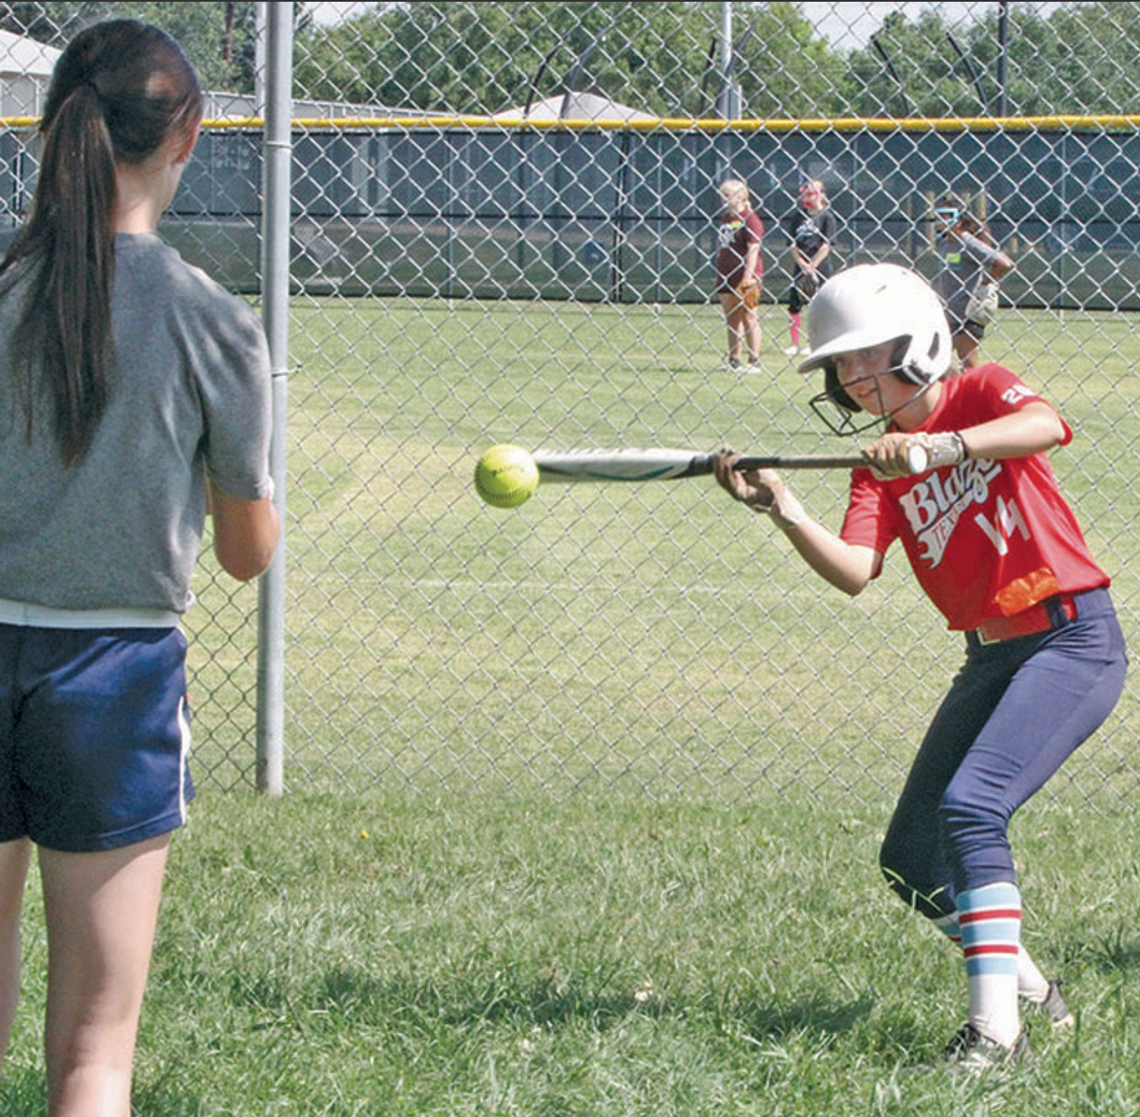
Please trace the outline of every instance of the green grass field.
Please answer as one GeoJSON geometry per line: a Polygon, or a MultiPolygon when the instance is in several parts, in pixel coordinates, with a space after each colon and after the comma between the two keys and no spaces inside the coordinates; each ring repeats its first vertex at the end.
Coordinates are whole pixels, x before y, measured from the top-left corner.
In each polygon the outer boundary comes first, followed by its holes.
{"type": "MultiPolygon", "coordinates": [[[[794,801],[719,806],[582,797],[561,804],[534,797],[293,794],[276,802],[216,793],[204,796],[175,846],[139,1046],[134,1112],[145,1117],[392,1116],[416,1117],[778,1117],[1132,1115],[1140,1092],[1140,940],[1135,921],[1140,885],[1134,814],[1089,815],[1055,806],[1029,812],[1014,830],[1026,906],[1025,940],[1048,972],[1065,974],[1078,1027],[1063,1036],[1034,1028],[1034,1064],[977,1080],[956,1081],[932,1064],[966,1010],[963,968],[950,946],[888,893],[873,868],[885,813],[853,804],[824,812],[794,801]]],[[[29,895],[25,995],[0,1097],[5,1117],[43,1114],[39,1042],[45,960],[38,898],[29,895]]]]}
{"type": "MultiPolygon", "coordinates": [[[[475,456],[487,445],[668,445],[817,452],[837,448],[806,410],[807,387],[781,354],[783,311],[767,307],[765,374],[735,377],[719,369],[723,325],[714,307],[643,308],[298,300],[291,338],[287,796],[271,802],[251,794],[256,590],[200,578],[201,606],[190,614],[199,799],[175,845],[138,1057],[136,1112],[142,1117],[373,1115],[472,1117],[1133,1115],[1140,1106],[1135,743],[1140,726],[1134,683],[1108,726],[1014,823],[1014,842],[1026,900],[1025,940],[1046,971],[1066,976],[1079,1026],[1064,1038],[1035,1028],[1033,1066],[979,1080],[956,1081],[930,1066],[964,1014],[962,962],[879,882],[875,855],[908,759],[961,654],[895,557],[880,583],[852,602],[814,581],[781,537],[705,482],[602,488],[545,487],[513,514],[481,506],[469,486],[475,456]]],[[[1126,634],[1137,633],[1137,437],[1136,318],[1006,313],[986,347],[1057,401],[1078,436],[1053,462],[1099,556],[1112,573],[1126,634]]],[[[44,1111],[40,1044],[45,950],[37,882],[28,895],[25,993],[0,1092],[0,1117],[31,1117],[44,1111]]],[[[845,478],[797,477],[796,490],[822,519],[839,526],[845,478]]]]}

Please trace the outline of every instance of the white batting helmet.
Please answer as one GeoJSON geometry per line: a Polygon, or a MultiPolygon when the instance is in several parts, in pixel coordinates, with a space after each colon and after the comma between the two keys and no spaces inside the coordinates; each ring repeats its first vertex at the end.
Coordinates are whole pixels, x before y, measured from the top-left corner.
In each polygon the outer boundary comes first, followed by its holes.
{"type": "Polygon", "coordinates": [[[925,387],[943,376],[951,366],[952,352],[948,323],[940,298],[919,274],[895,264],[862,264],[839,273],[825,283],[809,304],[808,325],[811,353],[799,367],[801,373],[833,365],[833,356],[899,339],[908,341],[892,370],[907,381],[925,387]]]}

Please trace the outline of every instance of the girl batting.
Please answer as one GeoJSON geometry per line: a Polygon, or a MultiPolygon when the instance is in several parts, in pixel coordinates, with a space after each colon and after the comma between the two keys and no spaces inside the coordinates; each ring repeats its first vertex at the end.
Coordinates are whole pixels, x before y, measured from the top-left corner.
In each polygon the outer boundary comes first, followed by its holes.
{"type": "Polygon", "coordinates": [[[1051,405],[1009,370],[991,363],[950,379],[951,342],[940,300],[919,276],[897,265],[859,265],[835,276],[816,295],[808,311],[812,353],[800,368],[824,371],[825,391],[814,403],[835,408],[849,421],[869,417],[887,427],[864,451],[869,468],[853,470],[846,518],[838,536],[810,517],[775,471],[736,472],[731,451],[717,456],[716,479],[737,500],[771,518],[813,570],[847,594],[856,595],[880,574],[889,546],[899,540],[924,591],[965,641],[965,659],[919,748],[881,849],[881,867],[890,888],[964,948],[969,1016],[944,1051],[947,1061],[973,1069],[1023,1057],[1028,1047],[1019,1016],[1019,996],[1038,1006],[1058,1025],[1071,1021],[1057,984],[1046,980],[1020,944],[1021,898],[1007,834],[1011,816],[1105,720],[1121,695],[1126,667],[1124,642],[1109,593],[1109,578],[1094,559],[1051,471],[1046,451],[1069,442],[1073,434],[1051,405]],[[926,453],[929,469],[911,475],[907,456],[918,446],[926,453]]]}

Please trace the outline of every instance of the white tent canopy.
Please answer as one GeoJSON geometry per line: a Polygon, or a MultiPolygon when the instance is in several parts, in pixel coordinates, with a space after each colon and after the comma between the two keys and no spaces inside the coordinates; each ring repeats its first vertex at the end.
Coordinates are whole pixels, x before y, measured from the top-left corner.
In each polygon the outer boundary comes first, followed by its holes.
{"type": "MultiPolygon", "coordinates": [[[[640,111],[607,98],[584,92],[570,92],[556,95],[533,103],[530,107],[529,113],[525,113],[526,119],[539,121],[574,120],[609,121],[650,121],[658,119],[656,116],[640,111]]],[[[494,115],[494,119],[523,118],[525,106],[520,106],[494,115]]]]}
{"type": "Polygon", "coordinates": [[[61,51],[50,47],[31,39],[0,30],[0,76],[29,76],[50,77],[61,51]]]}
{"type": "Polygon", "coordinates": [[[34,116],[39,115],[52,71],[61,52],[31,39],[0,30],[0,116],[11,117],[34,116]]]}

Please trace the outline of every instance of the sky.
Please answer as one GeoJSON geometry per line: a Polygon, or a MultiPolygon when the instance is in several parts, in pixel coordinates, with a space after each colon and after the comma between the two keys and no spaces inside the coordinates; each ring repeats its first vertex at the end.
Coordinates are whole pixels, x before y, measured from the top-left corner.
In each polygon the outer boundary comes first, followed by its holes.
{"type": "Polygon", "coordinates": [[[324,2],[310,4],[310,10],[317,22],[325,24],[336,24],[368,8],[375,6],[372,2],[324,2]]]}
{"type": "MultiPolygon", "coordinates": [[[[970,22],[996,7],[996,0],[904,0],[898,3],[885,0],[801,0],[799,7],[816,28],[837,49],[850,49],[866,46],[870,36],[877,30],[886,16],[893,11],[900,10],[913,21],[924,8],[935,8],[950,26],[970,22]]],[[[337,23],[376,4],[360,0],[317,3],[311,6],[316,19],[322,23],[337,23]]],[[[1065,0],[1018,0],[1018,7],[1033,7],[1042,17],[1064,5],[1065,0]]]]}
{"type": "MultiPolygon", "coordinates": [[[[869,39],[891,12],[899,10],[913,23],[923,9],[934,9],[940,13],[945,23],[952,29],[958,24],[967,25],[998,7],[996,0],[981,0],[929,2],[883,2],[876,0],[841,2],[817,2],[813,0],[802,0],[799,6],[803,13],[834,47],[848,49],[866,46],[869,39]]],[[[1053,11],[1066,5],[1064,0],[1030,0],[1017,5],[1022,8],[1031,8],[1044,18],[1053,11]]]]}

